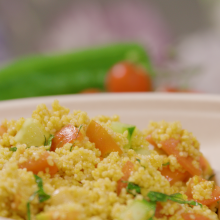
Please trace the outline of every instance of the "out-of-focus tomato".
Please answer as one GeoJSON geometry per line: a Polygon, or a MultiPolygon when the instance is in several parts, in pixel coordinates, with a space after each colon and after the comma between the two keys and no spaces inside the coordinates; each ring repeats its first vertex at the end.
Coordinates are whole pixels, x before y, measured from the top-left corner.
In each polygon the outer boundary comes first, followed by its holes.
{"type": "Polygon", "coordinates": [[[90,88],[88,89],[83,90],[79,93],[84,94],[98,93],[101,93],[102,91],[96,88],[90,88]]]}
{"type": "Polygon", "coordinates": [[[112,67],[107,75],[106,82],[106,87],[107,91],[112,92],[142,92],[151,91],[152,89],[152,83],[150,78],[147,72],[141,67],[128,62],[121,62],[116,64],[112,67]]]}

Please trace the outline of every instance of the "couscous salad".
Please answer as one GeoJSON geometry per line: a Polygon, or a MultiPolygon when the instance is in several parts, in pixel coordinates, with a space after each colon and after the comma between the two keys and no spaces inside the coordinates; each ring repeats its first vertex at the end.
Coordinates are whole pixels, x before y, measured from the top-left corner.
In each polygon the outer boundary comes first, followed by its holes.
{"type": "Polygon", "coordinates": [[[30,118],[21,118],[17,120],[5,120],[1,122],[0,129],[0,216],[13,219],[38,220],[152,220],[217,220],[220,195],[220,187],[216,184],[213,171],[205,157],[201,152],[199,143],[192,133],[182,128],[180,122],[150,122],[146,130],[140,131],[136,126],[120,122],[119,116],[98,116],[90,119],[86,112],[77,110],[70,113],[69,109],[62,107],[56,99],[50,111],[44,104],[39,105],[30,118]]]}

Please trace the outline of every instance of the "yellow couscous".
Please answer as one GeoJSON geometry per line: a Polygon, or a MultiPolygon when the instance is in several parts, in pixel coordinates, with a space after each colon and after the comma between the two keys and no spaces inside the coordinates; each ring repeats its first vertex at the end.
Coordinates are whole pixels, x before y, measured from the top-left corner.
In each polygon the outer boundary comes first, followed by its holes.
{"type": "Polygon", "coordinates": [[[216,184],[213,171],[205,157],[200,151],[199,143],[192,133],[182,128],[180,122],[150,122],[146,130],[141,131],[134,125],[121,123],[118,116],[98,116],[90,119],[86,112],[80,111],[71,112],[67,108],[60,106],[59,102],[55,100],[50,111],[44,104],[39,105],[30,118],[9,121],[4,119],[0,126],[0,216],[13,219],[40,220],[158,220],[213,220],[218,219],[218,205],[220,198],[220,188],[216,184]]]}

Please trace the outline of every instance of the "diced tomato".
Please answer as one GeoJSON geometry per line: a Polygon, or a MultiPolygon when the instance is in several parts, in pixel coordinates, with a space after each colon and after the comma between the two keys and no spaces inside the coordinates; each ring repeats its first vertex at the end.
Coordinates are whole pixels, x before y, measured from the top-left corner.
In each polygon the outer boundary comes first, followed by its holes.
{"type": "Polygon", "coordinates": [[[96,148],[98,148],[101,152],[101,157],[105,157],[112,152],[118,152],[119,155],[123,153],[123,152],[109,133],[99,124],[93,120],[92,120],[89,125],[87,129],[86,134],[88,137],[90,141],[90,142],[95,143],[96,148]]]}
{"type": "Polygon", "coordinates": [[[134,165],[131,161],[127,161],[122,168],[122,171],[124,175],[123,176],[119,181],[118,179],[117,186],[117,194],[119,195],[122,189],[122,188],[126,188],[128,184],[126,181],[128,181],[129,177],[130,177],[131,173],[134,169],[134,165]]]}
{"type": "Polygon", "coordinates": [[[163,207],[160,202],[157,202],[155,214],[156,219],[157,218],[163,218],[164,216],[165,215],[160,213],[160,212],[163,208],[163,207]]]}
{"type": "Polygon", "coordinates": [[[192,176],[197,175],[201,175],[201,169],[197,168],[193,165],[193,158],[189,156],[187,157],[181,157],[179,154],[179,150],[178,152],[177,145],[178,145],[180,141],[172,138],[161,142],[162,146],[162,149],[169,155],[174,155],[177,159],[177,160],[184,169],[189,172],[192,176]]]}
{"type": "Polygon", "coordinates": [[[6,126],[1,125],[0,128],[0,136],[1,136],[5,133],[7,132],[7,128],[4,127],[6,126]]]}
{"type": "Polygon", "coordinates": [[[161,176],[162,175],[170,182],[171,186],[178,181],[187,182],[188,178],[189,179],[190,175],[188,172],[184,172],[184,173],[176,170],[173,172],[170,170],[169,166],[165,166],[165,168],[164,166],[161,172],[161,176]]]}
{"type": "Polygon", "coordinates": [[[35,174],[38,174],[38,172],[42,171],[46,173],[46,168],[50,169],[49,170],[50,175],[52,176],[58,172],[58,169],[55,163],[51,166],[50,164],[49,166],[47,159],[50,154],[49,153],[45,151],[40,157],[38,160],[32,159],[29,160],[23,163],[19,164],[19,168],[24,169],[22,168],[26,168],[28,170],[26,171],[31,171],[35,174]]]}
{"type": "Polygon", "coordinates": [[[151,134],[147,136],[146,139],[153,147],[154,145],[154,149],[158,154],[162,155],[166,155],[165,151],[162,149],[157,147],[157,145],[153,139],[151,134]]]}
{"type": "MultiPolygon", "coordinates": [[[[211,199],[197,200],[195,201],[199,201],[198,202],[208,206],[209,205],[210,205],[220,200],[220,187],[216,185],[215,186],[212,193],[211,199]]],[[[192,191],[193,177],[188,184],[187,186],[187,190],[186,195],[188,196],[188,200],[192,200],[193,198],[192,191]]],[[[208,181],[200,177],[198,177],[198,182],[201,182],[208,181]]]]}
{"type": "Polygon", "coordinates": [[[79,129],[74,126],[70,124],[68,124],[62,128],[56,133],[54,138],[52,140],[51,151],[55,151],[57,147],[58,148],[64,147],[63,146],[64,144],[69,143],[73,143],[76,139],[80,141],[83,139],[83,135],[82,134],[79,130],[79,129]]]}
{"type": "Polygon", "coordinates": [[[203,215],[194,213],[182,213],[181,215],[184,220],[209,220],[211,219],[203,215]]]}

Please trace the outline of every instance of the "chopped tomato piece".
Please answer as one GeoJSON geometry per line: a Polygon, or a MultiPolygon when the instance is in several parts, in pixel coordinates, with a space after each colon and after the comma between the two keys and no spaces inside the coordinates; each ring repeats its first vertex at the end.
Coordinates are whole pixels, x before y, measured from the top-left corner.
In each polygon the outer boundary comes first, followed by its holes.
{"type": "Polygon", "coordinates": [[[163,218],[164,216],[165,215],[160,213],[160,212],[163,208],[163,207],[160,202],[157,202],[155,214],[156,219],[157,218],[163,218]]]}
{"type": "Polygon", "coordinates": [[[2,124],[0,127],[0,136],[1,136],[5,133],[7,132],[7,128],[5,128],[2,124]]]}
{"type": "Polygon", "coordinates": [[[190,175],[187,171],[185,172],[184,173],[179,171],[175,170],[175,172],[172,172],[169,167],[170,166],[167,166],[163,167],[163,168],[161,172],[161,176],[162,175],[169,181],[171,186],[178,181],[187,182],[188,178],[189,180],[190,175]]]}
{"type": "Polygon", "coordinates": [[[55,151],[57,149],[55,148],[60,148],[64,146],[64,144],[69,143],[73,143],[76,139],[80,141],[83,139],[83,135],[82,134],[79,130],[79,129],[74,126],[70,124],[68,124],[62,128],[56,133],[54,138],[53,138],[51,147],[51,151],[55,151]]]}
{"type": "Polygon", "coordinates": [[[28,170],[26,171],[31,171],[35,174],[38,174],[38,172],[42,171],[46,173],[46,170],[48,167],[50,175],[52,175],[52,176],[58,172],[58,169],[54,161],[52,166],[48,163],[47,158],[48,158],[50,154],[48,152],[44,152],[38,160],[32,159],[29,160],[23,163],[19,164],[19,168],[21,168],[21,169],[25,168],[28,170]]]}
{"type": "Polygon", "coordinates": [[[98,148],[101,152],[101,157],[105,157],[112,152],[118,152],[119,155],[123,153],[121,149],[117,144],[110,134],[99,124],[93,120],[92,120],[89,125],[87,129],[86,134],[88,137],[90,141],[90,142],[95,143],[96,148],[98,148]]]}
{"type": "Polygon", "coordinates": [[[158,148],[157,145],[153,139],[151,134],[147,136],[146,139],[153,147],[154,145],[154,149],[158,154],[163,155],[165,154],[166,155],[165,151],[161,148],[158,148]]]}
{"type": "Polygon", "coordinates": [[[194,213],[182,213],[181,215],[184,220],[193,220],[191,219],[196,220],[209,220],[211,219],[203,215],[194,213]]]}
{"type": "Polygon", "coordinates": [[[187,157],[181,157],[179,154],[179,150],[177,148],[178,143],[179,145],[179,140],[177,140],[172,138],[161,142],[162,146],[162,149],[169,155],[174,155],[177,159],[177,160],[184,169],[189,172],[192,176],[197,175],[201,175],[201,169],[197,168],[193,165],[193,158],[189,156],[187,157]]]}
{"type": "MultiPolygon", "coordinates": [[[[215,203],[215,202],[220,200],[220,187],[216,185],[215,186],[212,193],[211,199],[197,200],[195,201],[199,201],[197,202],[204,204],[202,205],[207,205],[207,206],[212,204],[215,203]]],[[[188,200],[192,200],[193,198],[192,191],[193,177],[188,184],[187,186],[187,190],[186,195],[188,196],[188,200]]],[[[198,181],[201,182],[208,181],[200,177],[198,177],[198,181]]]]}
{"type": "Polygon", "coordinates": [[[131,173],[134,169],[134,165],[131,161],[127,161],[123,167],[122,166],[122,171],[124,175],[123,176],[117,183],[117,194],[119,195],[122,189],[122,188],[126,188],[128,184],[126,181],[128,181],[129,177],[130,177],[131,173]]]}

